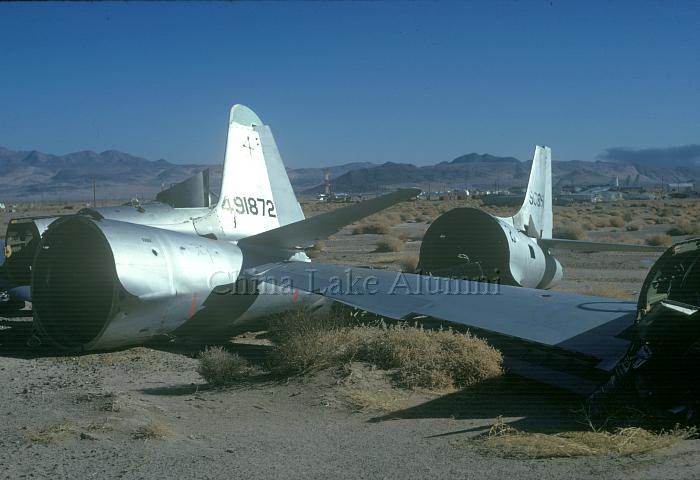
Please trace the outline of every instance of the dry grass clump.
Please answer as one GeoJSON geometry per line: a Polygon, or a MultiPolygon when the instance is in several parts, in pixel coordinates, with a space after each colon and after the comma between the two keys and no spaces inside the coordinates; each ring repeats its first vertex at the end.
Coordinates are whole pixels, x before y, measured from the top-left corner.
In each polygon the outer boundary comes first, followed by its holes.
{"type": "Polygon", "coordinates": [[[64,440],[74,432],[70,425],[62,423],[50,425],[31,431],[27,436],[31,441],[42,445],[48,445],[58,443],[64,440]]]}
{"type": "Polygon", "coordinates": [[[646,223],[639,221],[634,221],[626,225],[626,230],[629,231],[637,231],[644,227],[646,223]]]}
{"type": "Polygon", "coordinates": [[[254,369],[250,366],[249,362],[235,353],[231,353],[219,346],[208,347],[200,354],[198,372],[209,384],[219,386],[234,383],[250,375],[254,369]]]}
{"type": "Polygon", "coordinates": [[[622,217],[616,216],[611,216],[608,221],[610,226],[619,228],[624,226],[626,222],[625,221],[622,217]]]}
{"type": "Polygon", "coordinates": [[[352,231],[352,235],[365,234],[386,234],[390,233],[390,225],[386,224],[378,223],[364,223],[355,227],[352,231]]]}
{"type": "Polygon", "coordinates": [[[553,235],[555,238],[577,240],[581,240],[586,238],[587,236],[586,232],[579,225],[575,223],[569,223],[567,224],[560,224],[556,226],[553,231],[553,235]]]}
{"type": "Polygon", "coordinates": [[[316,258],[320,256],[321,254],[325,249],[325,242],[321,241],[315,243],[312,247],[306,250],[305,252],[309,258],[316,258]]]}
{"type": "Polygon", "coordinates": [[[638,427],[619,428],[611,432],[603,431],[573,431],[551,434],[523,432],[505,423],[500,417],[486,435],[479,439],[482,444],[502,456],[522,458],[553,458],[604,455],[623,456],[631,455],[669,447],[681,441],[696,436],[696,429],[676,427],[667,431],[654,432],[638,427]]]}
{"type": "Polygon", "coordinates": [[[581,228],[585,231],[590,231],[594,229],[595,227],[590,221],[586,220],[582,221],[580,223],[581,228]]]}
{"type": "Polygon", "coordinates": [[[671,236],[693,235],[700,232],[700,227],[695,222],[685,221],[681,221],[674,226],[668,229],[666,233],[671,236]]]}
{"type": "Polygon", "coordinates": [[[592,221],[593,225],[597,228],[603,228],[608,226],[609,222],[608,218],[604,217],[597,217],[592,219],[592,221]]]}
{"type": "Polygon", "coordinates": [[[418,255],[404,255],[399,262],[402,271],[409,273],[415,272],[419,259],[418,255]]]}
{"type": "Polygon", "coordinates": [[[405,246],[405,241],[397,237],[390,235],[386,235],[377,242],[375,252],[399,252],[403,250],[405,246]]]}
{"type": "Polygon", "coordinates": [[[667,234],[655,234],[646,238],[646,244],[653,246],[661,246],[670,245],[673,240],[671,236],[667,234]]]}
{"type": "Polygon", "coordinates": [[[152,420],[140,427],[134,432],[133,437],[134,439],[155,440],[162,440],[174,436],[174,432],[169,425],[159,421],[152,420]]]}
{"type": "Polygon", "coordinates": [[[469,334],[445,330],[436,331],[404,325],[366,324],[343,326],[343,320],[329,318],[329,326],[320,321],[300,322],[307,314],[296,312],[291,314],[291,322],[282,334],[278,333],[273,369],[294,373],[304,373],[329,368],[337,368],[354,361],[365,362],[382,369],[392,371],[393,380],[397,385],[408,388],[421,388],[442,389],[469,386],[482,380],[500,375],[502,371],[502,355],[484,341],[469,334]]]}

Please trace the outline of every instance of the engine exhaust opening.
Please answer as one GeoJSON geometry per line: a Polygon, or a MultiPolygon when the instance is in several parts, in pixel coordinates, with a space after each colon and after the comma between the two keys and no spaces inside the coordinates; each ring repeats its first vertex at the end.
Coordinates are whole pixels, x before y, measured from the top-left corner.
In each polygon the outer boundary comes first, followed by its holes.
{"type": "Polygon", "coordinates": [[[509,268],[509,248],[507,239],[497,220],[485,212],[472,208],[456,208],[445,213],[436,219],[427,230],[420,249],[418,269],[426,274],[473,280],[498,281],[508,284],[512,281],[509,268]]]}
{"type": "Polygon", "coordinates": [[[44,235],[34,263],[32,293],[35,318],[44,334],[61,348],[77,349],[93,340],[103,329],[109,318],[116,289],[118,285],[113,255],[106,239],[90,219],[74,216],[54,222],[44,235]]]}

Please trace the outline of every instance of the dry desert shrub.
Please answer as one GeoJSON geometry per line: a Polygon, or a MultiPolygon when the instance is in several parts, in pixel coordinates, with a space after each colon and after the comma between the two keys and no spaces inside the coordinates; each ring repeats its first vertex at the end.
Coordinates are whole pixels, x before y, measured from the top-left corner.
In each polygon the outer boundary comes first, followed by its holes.
{"type": "Polygon", "coordinates": [[[390,225],[378,223],[364,223],[355,227],[352,232],[353,235],[364,234],[388,234],[390,231],[390,225]]]}
{"type": "Polygon", "coordinates": [[[391,212],[393,213],[385,213],[385,214],[380,222],[381,223],[383,223],[388,224],[392,226],[401,223],[402,220],[400,214],[395,212],[391,212]]]}
{"type": "Polygon", "coordinates": [[[416,270],[419,259],[418,255],[404,255],[399,262],[402,271],[405,272],[411,273],[416,270]]]}
{"type": "Polygon", "coordinates": [[[250,375],[254,369],[250,366],[249,362],[235,353],[231,353],[219,346],[208,347],[200,354],[198,372],[209,384],[219,386],[231,384],[244,378],[250,375]]]}
{"type": "Polygon", "coordinates": [[[399,252],[403,250],[405,246],[405,241],[401,239],[394,236],[386,235],[377,242],[375,252],[399,252]]]}
{"type": "Polygon", "coordinates": [[[643,222],[639,221],[634,221],[627,224],[626,229],[628,231],[637,231],[644,227],[645,225],[643,222]]]}
{"type": "Polygon", "coordinates": [[[577,240],[585,239],[587,236],[586,232],[578,224],[572,223],[566,224],[560,224],[555,227],[552,235],[556,238],[566,239],[577,240]]]}
{"type": "Polygon", "coordinates": [[[613,242],[616,243],[620,243],[633,244],[640,245],[644,243],[642,239],[641,239],[629,234],[625,234],[620,236],[613,242]]]}
{"type": "Polygon", "coordinates": [[[584,231],[590,231],[594,229],[595,228],[593,224],[590,221],[586,220],[585,220],[580,222],[580,225],[584,231]]]}
{"type": "Polygon", "coordinates": [[[66,439],[73,431],[70,425],[62,423],[50,425],[29,432],[28,438],[33,442],[43,445],[48,445],[58,443],[66,439]]]}
{"type": "Polygon", "coordinates": [[[320,256],[321,254],[325,249],[325,242],[321,241],[315,243],[312,247],[306,250],[305,252],[309,258],[316,258],[320,256]]]}
{"type": "Polygon", "coordinates": [[[395,383],[401,387],[441,389],[469,386],[480,381],[500,375],[502,371],[502,355],[485,342],[467,333],[460,333],[449,330],[434,331],[402,324],[394,325],[379,324],[375,325],[363,324],[347,325],[347,321],[329,318],[328,324],[314,320],[302,321],[309,316],[303,311],[290,314],[292,318],[281,336],[278,332],[273,364],[274,370],[292,373],[305,373],[330,368],[339,368],[353,361],[366,362],[379,368],[392,371],[395,383]]]}
{"type": "Polygon", "coordinates": [[[174,433],[170,426],[162,422],[154,420],[151,420],[146,424],[138,428],[133,434],[133,439],[156,440],[160,440],[172,437],[174,433]]]}
{"type": "Polygon", "coordinates": [[[624,226],[625,222],[622,217],[616,216],[611,216],[608,221],[610,226],[613,227],[619,228],[624,226]]]}
{"type": "Polygon", "coordinates": [[[640,427],[619,428],[613,431],[571,431],[552,434],[523,432],[505,423],[500,417],[486,435],[478,439],[485,447],[501,456],[521,458],[555,458],[602,455],[626,456],[669,447],[681,441],[696,436],[696,429],[676,427],[667,431],[654,432],[640,427]]]}
{"type": "Polygon", "coordinates": [[[619,244],[619,243],[635,245],[640,245],[644,242],[642,240],[633,236],[629,234],[625,234],[621,235],[614,235],[616,236],[608,235],[601,236],[595,240],[602,243],[612,243],[619,244]]]}
{"type": "Polygon", "coordinates": [[[671,236],[667,234],[655,234],[646,238],[646,244],[653,246],[663,246],[670,245],[673,241],[671,236]]]}
{"type": "Polygon", "coordinates": [[[592,222],[595,227],[598,228],[603,228],[608,226],[609,222],[608,218],[607,218],[599,216],[594,218],[593,218],[592,222]]]}
{"type": "Polygon", "coordinates": [[[668,229],[666,233],[671,236],[693,235],[700,232],[700,229],[697,223],[689,221],[681,221],[674,226],[668,229]]]}

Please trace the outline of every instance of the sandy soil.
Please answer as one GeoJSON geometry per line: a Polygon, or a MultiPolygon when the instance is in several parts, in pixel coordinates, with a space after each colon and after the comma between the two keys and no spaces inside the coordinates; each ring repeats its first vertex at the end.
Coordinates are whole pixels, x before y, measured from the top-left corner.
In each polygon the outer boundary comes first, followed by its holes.
{"type": "MultiPolygon", "coordinates": [[[[466,390],[438,395],[417,392],[404,394],[388,412],[359,411],[347,402],[348,387],[375,388],[378,384],[361,371],[353,377],[354,387],[326,373],[310,379],[279,379],[264,377],[224,390],[209,389],[197,373],[196,349],[144,348],[74,357],[45,356],[45,351],[25,347],[31,320],[30,312],[0,319],[0,416],[0,475],[4,478],[52,478],[73,476],[85,478],[357,478],[630,478],[643,479],[700,477],[700,440],[688,440],[666,450],[622,458],[601,457],[540,460],[507,459],[482,450],[471,439],[482,433],[501,416],[522,430],[545,432],[581,428],[576,412],[583,399],[509,375],[466,390]]],[[[560,290],[586,292],[592,287],[614,286],[633,298],[655,256],[640,254],[574,254],[562,252],[559,257],[567,273],[560,290]]],[[[401,257],[418,251],[420,241],[409,241],[403,253],[373,253],[377,235],[351,235],[348,228],[329,242],[317,260],[396,268],[401,257]]],[[[227,346],[254,362],[264,362],[268,348],[265,343],[240,339],[227,346]]],[[[410,234],[426,229],[426,224],[406,223],[394,227],[410,234]]]]}

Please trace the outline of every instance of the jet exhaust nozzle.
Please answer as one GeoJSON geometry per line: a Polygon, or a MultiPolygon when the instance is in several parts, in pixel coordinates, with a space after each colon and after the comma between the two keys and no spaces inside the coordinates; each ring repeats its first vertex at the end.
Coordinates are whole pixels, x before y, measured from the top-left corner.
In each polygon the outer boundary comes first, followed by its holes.
{"type": "Polygon", "coordinates": [[[43,236],[34,262],[32,292],[36,324],[41,332],[58,347],[73,350],[103,349],[142,343],[149,339],[169,333],[180,327],[196,314],[212,291],[218,286],[235,283],[241,270],[242,256],[239,248],[232,244],[145,226],[110,220],[96,220],[86,216],[77,215],[63,218],[53,223],[43,236]]]}

